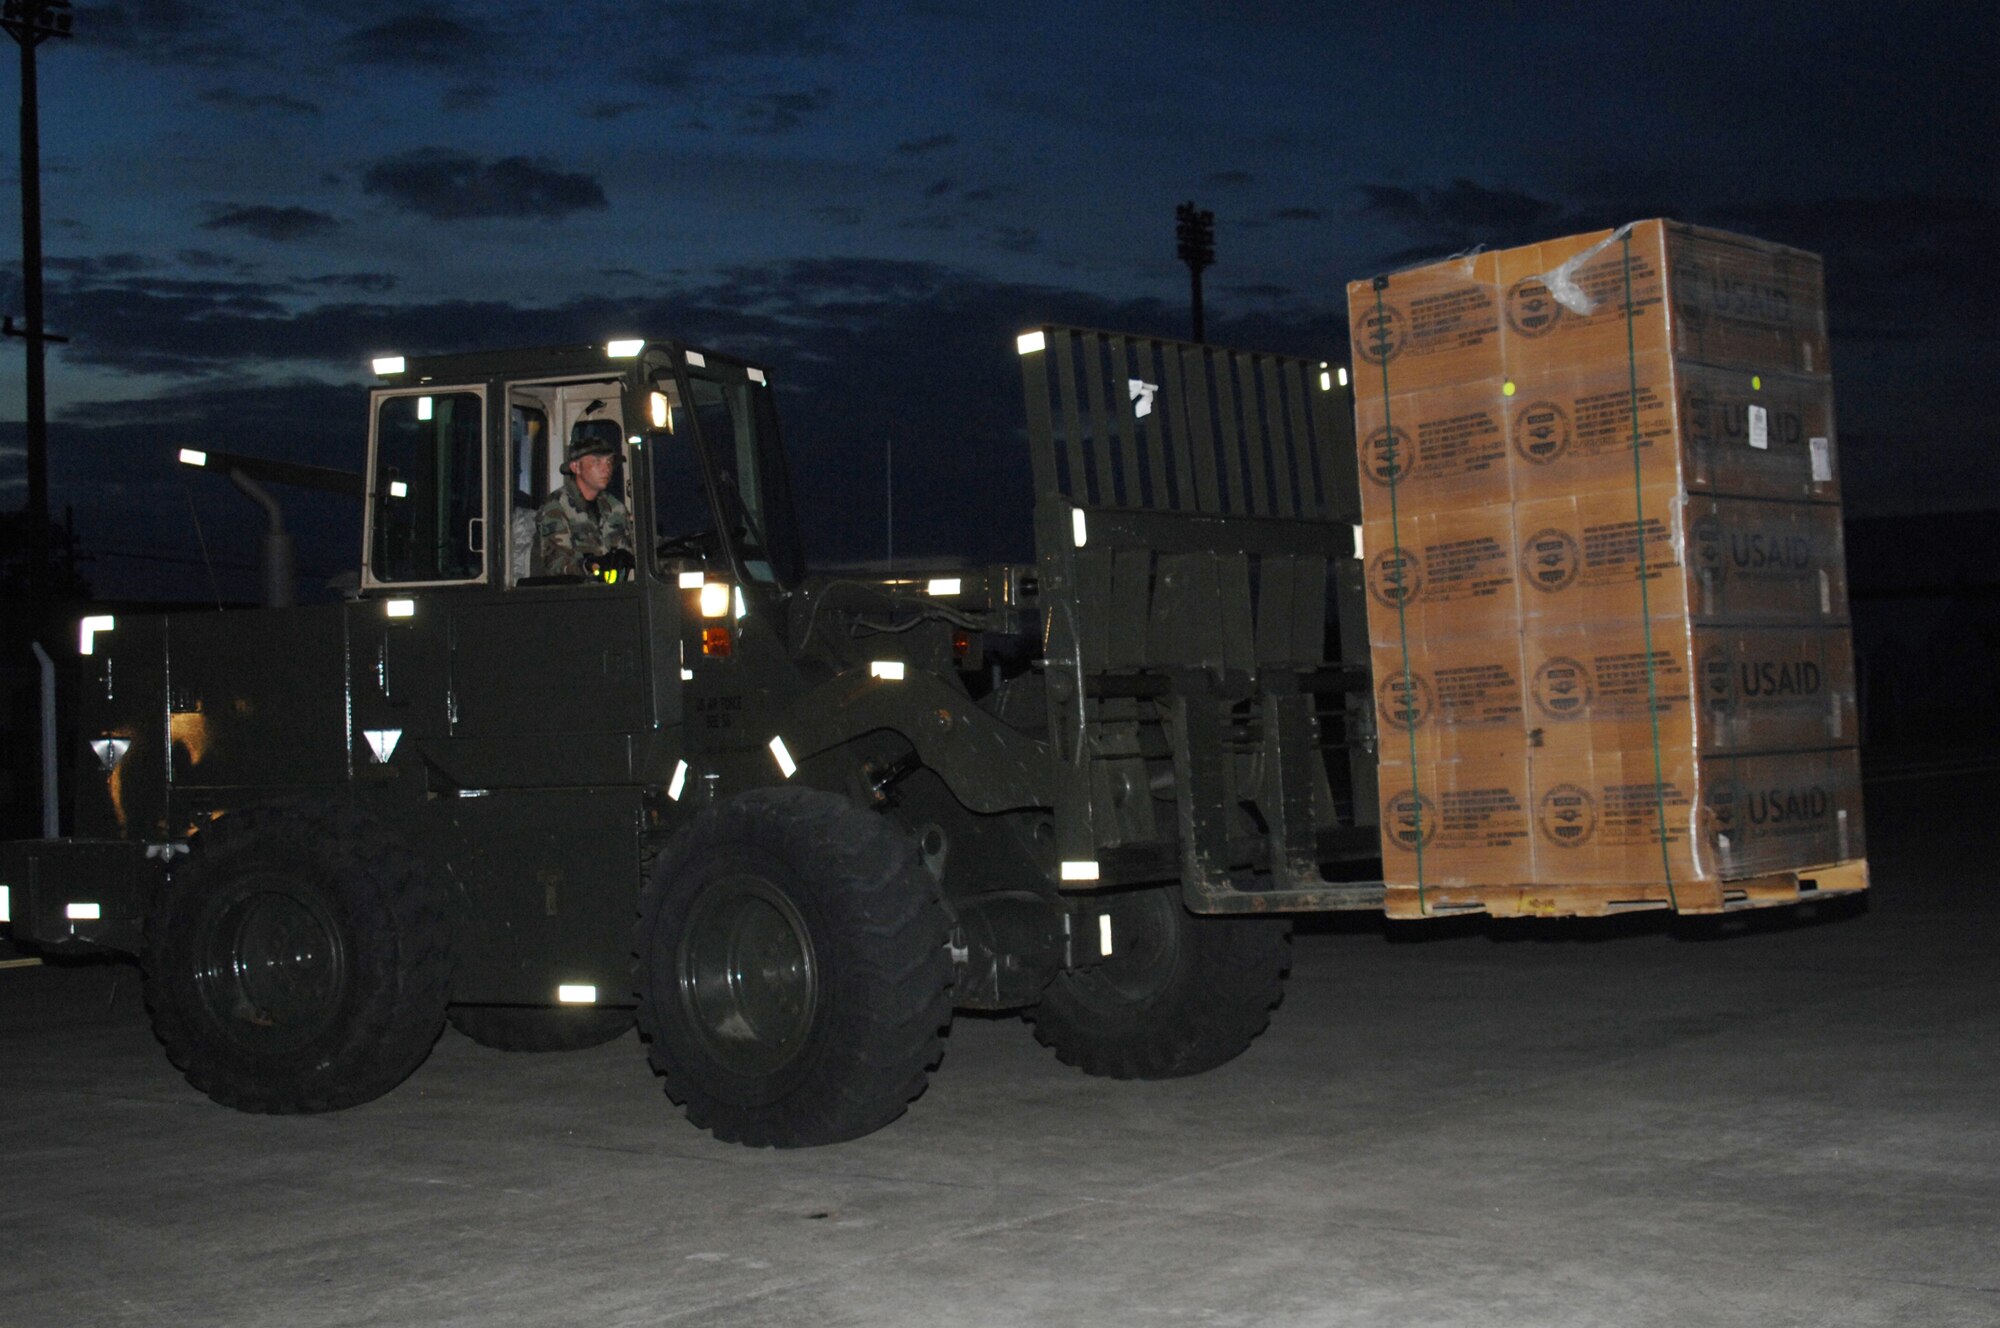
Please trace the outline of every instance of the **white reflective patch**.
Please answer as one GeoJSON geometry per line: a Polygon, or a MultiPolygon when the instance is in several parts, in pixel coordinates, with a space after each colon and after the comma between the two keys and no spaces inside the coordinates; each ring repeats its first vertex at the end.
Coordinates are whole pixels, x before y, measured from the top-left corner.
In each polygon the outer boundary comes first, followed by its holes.
{"type": "Polygon", "coordinates": [[[377,375],[384,376],[396,375],[405,372],[406,366],[406,360],[402,355],[378,357],[372,361],[372,369],[377,375]]]}
{"type": "Polygon", "coordinates": [[[0,885],[0,923],[11,923],[11,887],[4,885],[0,885]]]}
{"type": "Polygon", "coordinates": [[[622,339],[609,341],[606,346],[606,354],[608,358],[631,358],[637,356],[643,350],[645,343],[643,339],[622,339]]]}
{"type": "Polygon", "coordinates": [[[750,381],[763,385],[766,384],[766,377],[764,373],[761,369],[754,367],[750,367],[746,369],[746,374],[750,381]]]}
{"type": "Polygon", "coordinates": [[[131,739],[124,737],[105,737],[90,741],[90,748],[97,757],[104,772],[109,773],[114,770],[131,746],[131,739]]]}
{"type": "Polygon", "coordinates": [[[1363,526],[1357,523],[1352,526],[1353,538],[1353,556],[1357,559],[1364,558],[1363,545],[1363,526]]]}
{"type": "Polygon", "coordinates": [[[927,584],[927,593],[933,596],[955,596],[961,593],[962,587],[962,578],[951,578],[934,578],[929,580],[927,584]]]}
{"type": "Polygon", "coordinates": [[[667,791],[670,800],[679,801],[684,791],[689,768],[685,760],[678,761],[667,791]]]}
{"type": "Polygon", "coordinates": [[[796,764],[781,737],[773,736],[768,745],[779,768],[785,778],[790,779],[796,772],[796,764]]]}
{"type": "Polygon", "coordinates": [[[1072,534],[1075,547],[1081,548],[1085,546],[1087,541],[1087,527],[1086,514],[1082,508],[1073,508],[1072,513],[1072,534]]]}
{"type": "Polygon", "coordinates": [[[390,759],[402,735],[402,729],[364,730],[364,736],[376,762],[386,764],[390,759]]]}
{"type": "Polygon", "coordinates": [[[462,788],[457,791],[457,796],[463,799],[468,798],[479,798],[489,796],[489,790],[476,788],[462,788]]]}
{"type": "Polygon", "coordinates": [[[1159,389],[1157,384],[1148,383],[1140,379],[1134,378],[1128,380],[1129,399],[1134,403],[1134,418],[1145,418],[1151,414],[1154,403],[1154,398],[1159,389]]]}
{"type": "Polygon", "coordinates": [[[1019,355],[1023,356],[1044,351],[1046,347],[1046,338],[1044,332],[1038,330],[1018,335],[1017,340],[1017,350],[1019,355]]]}
{"type": "Polygon", "coordinates": [[[557,990],[557,998],[560,1003],[573,1004],[594,1004],[597,999],[597,990],[594,984],[560,984],[557,990]]]}
{"type": "Polygon", "coordinates": [[[1113,944],[1112,917],[1107,913],[1098,915],[1098,923],[1100,955],[1108,957],[1113,954],[1113,944]]]}
{"type": "Polygon", "coordinates": [[[684,668],[680,670],[680,676],[682,681],[692,681],[694,677],[694,672],[690,669],[684,668]]]}
{"type": "Polygon", "coordinates": [[[697,351],[689,350],[685,352],[686,363],[692,367],[706,367],[705,355],[697,351]]]}
{"type": "Polygon", "coordinates": [[[409,489],[406,481],[399,479],[390,481],[389,492],[392,498],[404,498],[408,496],[409,489]]]}
{"type": "Polygon", "coordinates": [[[1349,382],[1349,371],[1344,365],[1337,370],[1337,382],[1342,387],[1348,386],[1349,382]]]}
{"type": "Polygon", "coordinates": [[[95,902],[73,902],[65,906],[65,919],[72,921],[92,921],[101,919],[101,905],[95,902]]]}
{"type": "Polygon", "coordinates": [[[700,590],[704,586],[706,578],[704,572],[698,571],[686,571],[679,573],[677,581],[679,588],[686,590],[700,590]]]}
{"type": "Polygon", "coordinates": [[[414,616],[415,608],[415,601],[410,599],[392,599],[385,602],[384,608],[385,616],[389,618],[410,618],[414,616]]]}
{"type": "Polygon", "coordinates": [[[670,415],[670,404],[664,393],[654,392],[649,395],[650,414],[653,425],[657,428],[665,429],[669,427],[670,415]]]}
{"type": "Polygon", "coordinates": [[[870,676],[891,681],[904,681],[906,667],[904,661],[892,660],[875,660],[870,663],[870,676]]]}
{"type": "Polygon", "coordinates": [[[1333,392],[1333,375],[1322,369],[1319,373],[1319,390],[1323,392],[1333,392]]]}
{"type": "Polygon", "coordinates": [[[747,612],[747,606],[741,589],[739,587],[734,590],[733,598],[734,610],[734,616],[738,621],[745,617],[747,612]]]}
{"type": "Polygon", "coordinates": [[[201,450],[190,448],[184,448],[179,451],[178,458],[181,463],[196,467],[205,467],[207,463],[207,454],[201,450]]]}
{"type": "Polygon", "coordinates": [[[419,397],[417,401],[416,414],[419,421],[433,421],[435,409],[433,397],[427,395],[419,397]]]}
{"type": "Polygon", "coordinates": [[[115,618],[109,614],[84,617],[79,624],[79,654],[87,656],[94,654],[94,636],[101,632],[109,632],[115,628],[115,618]]]}
{"type": "Polygon", "coordinates": [[[1099,864],[1094,860],[1066,860],[1061,863],[1060,876],[1063,881],[1094,881],[1099,879],[1099,864]]]}

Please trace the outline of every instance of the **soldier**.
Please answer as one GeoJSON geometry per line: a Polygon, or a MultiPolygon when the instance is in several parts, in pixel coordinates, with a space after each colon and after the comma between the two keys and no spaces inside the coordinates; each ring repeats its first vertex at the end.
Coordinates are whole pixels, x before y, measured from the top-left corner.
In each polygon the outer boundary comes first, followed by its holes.
{"type": "Polygon", "coordinates": [[[574,424],[566,453],[564,484],[541,508],[537,517],[537,559],[540,575],[591,575],[590,563],[617,549],[632,555],[634,544],[629,510],[618,496],[608,491],[620,442],[620,428],[616,421],[584,419],[574,424]]]}

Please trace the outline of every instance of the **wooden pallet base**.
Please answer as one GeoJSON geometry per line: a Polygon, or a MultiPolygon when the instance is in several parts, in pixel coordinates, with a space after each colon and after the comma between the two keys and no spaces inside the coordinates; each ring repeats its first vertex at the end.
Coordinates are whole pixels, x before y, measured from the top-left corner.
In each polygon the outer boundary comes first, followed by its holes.
{"type": "Polygon", "coordinates": [[[1390,918],[1408,919],[1478,913],[1499,917],[1596,917],[1647,910],[1673,910],[1683,914],[1712,914],[1795,904],[1805,900],[1856,893],[1869,888],[1867,860],[1854,860],[1733,881],[1705,880],[1675,882],[1671,890],[1665,883],[1641,885],[1598,885],[1438,886],[1388,885],[1383,908],[1390,918]]]}

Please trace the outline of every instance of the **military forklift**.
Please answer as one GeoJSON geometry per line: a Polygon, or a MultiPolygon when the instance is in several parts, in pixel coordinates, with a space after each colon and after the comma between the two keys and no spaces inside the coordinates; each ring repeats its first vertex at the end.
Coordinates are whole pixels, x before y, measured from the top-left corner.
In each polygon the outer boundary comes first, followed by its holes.
{"type": "Polygon", "coordinates": [[[1266,1026],[1289,964],[1288,912],[1383,907],[1363,608],[1351,402],[1340,371],[1315,361],[1050,325],[1019,336],[1034,485],[1036,562],[910,575],[808,575],[767,370],[671,339],[374,361],[358,584],[342,602],[316,606],[88,617],[79,626],[73,837],[0,845],[0,910],[18,941],[51,952],[122,951],[139,957],[153,1028],[191,1084],[222,1104],[251,1112],[321,1112],[371,1101],[411,1075],[448,1022],[483,1044],[524,1051],[587,1047],[638,1026],[652,1066],[693,1124],[749,1146],[809,1146],[856,1138],[894,1120],[924,1088],[954,1009],[1023,1011],[1056,1056],[1090,1074],[1153,1079],[1202,1072],[1238,1056],[1266,1026]],[[580,575],[547,575],[534,553],[534,512],[561,483],[564,440],[610,422],[619,444],[612,489],[630,508],[636,542],[580,575]]]}

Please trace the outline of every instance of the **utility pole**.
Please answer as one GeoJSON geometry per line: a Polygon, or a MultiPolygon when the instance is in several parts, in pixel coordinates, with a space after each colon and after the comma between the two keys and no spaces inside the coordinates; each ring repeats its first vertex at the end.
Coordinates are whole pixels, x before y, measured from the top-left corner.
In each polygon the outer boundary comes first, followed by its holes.
{"type": "Polygon", "coordinates": [[[5,0],[0,9],[0,25],[21,46],[20,169],[21,179],[25,328],[16,330],[8,319],[5,331],[26,341],[26,440],[28,495],[26,513],[31,551],[31,575],[38,585],[48,585],[51,526],[48,490],[39,142],[36,48],[50,38],[71,36],[70,0],[5,0]]]}
{"type": "Polygon", "coordinates": [[[1176,211],[1177,223],[1176,228],[1179,258],[1189,267],[1191,282],[1192,338],[1197,343],[1205,341],[1202,282],[1202,271],[1214,263],[1214,213],[1208,210],[1198,210],[1190,200],[1178,206],[1176,211]]]}

